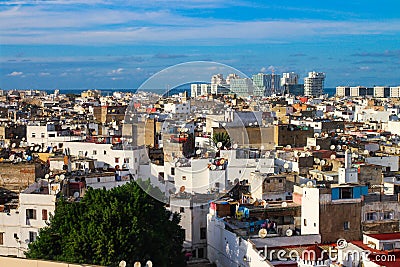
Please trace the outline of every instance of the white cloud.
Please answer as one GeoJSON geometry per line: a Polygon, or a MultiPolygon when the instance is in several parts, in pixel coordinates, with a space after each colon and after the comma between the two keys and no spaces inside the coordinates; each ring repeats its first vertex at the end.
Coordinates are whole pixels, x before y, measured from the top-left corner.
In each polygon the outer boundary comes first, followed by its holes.
{"type": "Polygon", "coordinates": [[[266,67],[262,67],[260,70],[260,72],[264,72],[268,69],[266,67]]]}
{"type": "Polygon", "coordinates": [[[39,76],[48,76],[51,74],[48,72],[43,72],[39,73],[39,76]]]}
{"type": "Polygon", "coordinates": [[[123,68],[119,68],[117,69],[112,70],[107,74],[111,75],[122,74],[124,70],[123,68]]]}
{"type": "Polygon", "coordinates": [[[19,72],[16,71],[12,72],[6,76],[15,76],[13,77],[18,76],[19,76],[23,75],[23,72],[19,72]]]}

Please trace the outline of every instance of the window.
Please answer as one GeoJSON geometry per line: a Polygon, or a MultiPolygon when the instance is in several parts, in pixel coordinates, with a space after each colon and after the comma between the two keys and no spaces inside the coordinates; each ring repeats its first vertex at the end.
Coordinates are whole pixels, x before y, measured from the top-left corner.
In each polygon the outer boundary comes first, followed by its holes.
{"type": "Polygon", "coordinates": [[[281,179],[279,179],[279,183],[282,183],[284,181],[281,179]]]}
{"type": "Polygon", "coordinates": [[[35,132],[34,134],[33,132],[31,135],[32,138],[35,138],[36,136],[35,132]]]}
{"type": "Polygon", "coordinates": [[[137,163],[137,158],[135,156],[135,163],[137,163]]]}
{"type": "Polygon", "coordinates": [[[383,219],[386,220],[392,220],[394,217],[394,215],[392,211],[385,211],[383,214],[383,219]]]}
{"type": "Polygon", "coordinates": [[[1,232],[0,235],[0,245],[4,245],[4,233],[1,232]]]}
{"type": "Polygon", "coordinates": [[[180,207],[180,213],[184,213],[185,211],[184,207],[180,207]]]}
{"type": "Polygon", "coordinates": [[[173,167],[171,167],[171,175],[175,175],[175,168],[173,167]]]}
{"type": "Polygon", "coordinates": [[[115,159],[115,163],[119,163],[119,157],[116,157],[115,159]]]}
{"type": "Polygon", "coordinates": [[[55,137],[55,136],[54,132],[53,134],[49,134],[48,137],[55,137]]]}
{"type": "Polygon", "coordinates": [[[393,250],[394,248],[394,243],[383,243],[383,250],[393,250]]]}
{"type": "Polygon", "coordinates": [[[45,133],[41,133],[41,138],[45,138],[45,133]]]}
{"type": "Polygon", "coordinates": [[[340,199],[352,199],[353,197],[353,192],[352,188],[340,188],[340,199]]]}
{"type": "Polygon", "coordinates": [[[367,213],[366,214],[366,221],[370,221],[377,220],[377,216],[376,212],[369,212],[367,213]]]}
{"type": "Polygon", "coordinates": [[[349,230],[350,228],[350,223],[351,222],[348,221],[344,222],[344,223],[343,227],[344,225],[344,230],[349,230]]]}
{"type": "Polygon", "coordinates": [[[26,212],[26,218],[29,219],[36,219],[36,210],[34,209],[27,209],[26,212]]]}
{"type": "Polygon", "coordinates": [[[182,180],[186,180],[186,176],[182,176],[182,180]]]}
{"type": "Polygon", "coordinates": [[[42,220],[48,220],[48,213],[46,209],[43,209],[42,212],[42,220]]]}
{"type": "Polygon", "coordinates": [[[207,233],[206,228],[205,227],[201,227],[200,230],[200,239],[206,239],[207,233]]]}
{"type": "Polygon", "coordinates": [[[304,226],[307,226],[307,220],[305,218],[303,222],[304,226]]]}
{"type": "Polygon", "coordinates": [[[97,155],[97,150],[93,150],[92,155],[97,155]]]}
{"type": "Polygon", "coordinates": [[[129,163],[129,158],[124,158],[124,163],[129,163]]]}
{"type": "Polygon", "coordinates": [[[105,156],[107,153],[107,151],[105,150],[103,152],[105,156]]]}
{"type": "Polygon", "coordinates": [[[37,236],[37,232],[29,231],[29,242],[34,242],[36,240],[37,236]]]}

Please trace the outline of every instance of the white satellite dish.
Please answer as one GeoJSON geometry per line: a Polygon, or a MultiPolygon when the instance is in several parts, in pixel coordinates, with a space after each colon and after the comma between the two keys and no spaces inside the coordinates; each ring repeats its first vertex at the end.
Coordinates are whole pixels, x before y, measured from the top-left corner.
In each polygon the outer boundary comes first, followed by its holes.
{"type": "Polygon", "coordinates": [[[221,148],[222,146],[222,142],[218,142],[217,145],[218,148],[221,148]]]}
{"type": "Polygon", "coordinates": [[[315,158],[314,161],[317,165],[318,164],[320,163],[320,159],[319,158],[315,158]]]}
{"type": "Polygon", "coordinates": [[[335,150],[336,146],[335,148],[335,145],[331,145],[330,148],[331,150],[335,150]]]}
{"type": "Polygon", "coordinates": [[[364,150],[364,154],[369,154],[369,151],[368,150],[364,150]]]}
{"type": "Polygon", "coordinates": [[[334,154],[333,154],[329,157],[333,160],[336,159],[336,155],[334,154]]]}
{"type": "Polygon", "coordinates": [[[291,149],[292,148],[291,145],[287,145],[286,147],[287,149],[291,149]]]}
{"type": "Polygon", "coordinates": [[[34,147],[30,147],[30,150],[33,151],[34,149],[34,147]]]}
{"type": "Polygon", "coordinates": [[[17,158],[17,162],[22,162],[22,158],[18,157],[17,158]]]}
{"type": "Polygon", "coordinates": [[[290,237],[291,236],[293,235],[293,230],[289,229],[287,229],[286,232],[286,236],[290,237]]]}
{"type": "Polygon", "coordinates": [[[121,262],[120,260],[119,267],[126,267],[126,261],[122,260],[121,262]]]}
{"type": "Polygon", "coordinates": [[[75,192],[73,195],[74,198],[78,198],[80,195],[80,193],[79,192],[75,192]]]}
{"type": "Polygon", "coordinates": [[[15,158],[14,154],[13,154],[9,156],[9,160],[13,161],[15,158]]]}
{"type": "Polygon", "coordinates": [[[25,141],[25,138],[23,136],[22,141],[25,141]]]}
{"type": "Polygon", "coordinates": [[[12,143],[11,147],[14,148],[16,147],[16,144],[14,143],[12,143]]]}
{"type": "Polygon", "coordinates": [[[238,144],[234,144],[233,147],[235,149],[239,148],[238,147],[238,144]]]}
{"type": "Polygon", "coordinates": [[[36,146],[34,150],[37,152],[39,151],[40,147],[38,146],[36,146]]]}
{"type": "Polygon", "coordinates": [[[211,167],[211,170],[216,170],[216,165],[211,165],[210,169],[211,167]]]}
{"type": "Polygon", "coordinates": [[[288,203],[286,202],[282,202],[281,205],[283,207],[287,207],[288,205],[288,203]]]}
{"type": "Polygon", "coordinates": [[[151,261],[150,260],[146,262],[146,267],[153,267],[153,265],[151,261]]]}
{"type": "Polygon", "coordinates": [[[267,158],[271,155],[270,151],[266,151],[265,153],[265,157],[267,157],[267,158]]]}
{"type": "Polygon", "coordinates": [[[265,149],[265,146],[263,145],[261,145],[260,149],[263,150],[265,149]]]}
{"type": "Polygon", "coordinates": [[[196,154],[199,155],[201,154],[201,150],[199,148],[197,151],[196,149],[196,154]]]}
{"type": "Polygon", "coordinates": [[[289,164],[288,163],[284,163],[283,167],[286,169],[288,169],[289,168],[289,164]]]}
{"type": "Polygon", "coordinates": [[[318,138],[320,136],[319,133],[315,133],[314,136],[316,138],[318,138]]]}
{"type": "Polygon", "coordinates": [[[341,145],[337,145],[337,149],[340,150],[341,150],[341,145]]]}
{"type": "Polygon", "coordinates": [[[321,160],[320,163],[322,166],[326,164],[326,161],[325,160],[321,160]]]}
{"type": "Polygon", "coordinates": [[[134,265],[134,267],[141,267],[141,263],[139,262],[135,262],[134,265]]]}
{"type": "Polygon", "coordinates": [[[346,141],[346,137],[342,137],[341,139],[342,141],[346,141]]]}
{"type": "Polygon", "coordinates": [[[50,177],[49,173],[48,175],[47,173],[45,176],[45,179],[49,179],[50,177]]]}
{"type": "Polygon", "coordinates": [[[342,131],[340,129],[336,129],[336,132],[340,133],[338,132],[342,131]]]}
{"type": "Polygon", "coordinates": [[[320,150],[321,149],[320,145],[317,145],[316,148],[316,150],[320,150]]]}
{"type": "Polygon", "coordinates": [[[306,184],[306,185],[308,188],[312,188],[313,186],[313,182],[312,181],[308,181],[306,184]]]}
{"type": "Polygon", "coordinates": [[[263,228],[259,230],[258,234],[260,238],[265,238],[266,237],[268,233],[266,229],[263,228]]]}

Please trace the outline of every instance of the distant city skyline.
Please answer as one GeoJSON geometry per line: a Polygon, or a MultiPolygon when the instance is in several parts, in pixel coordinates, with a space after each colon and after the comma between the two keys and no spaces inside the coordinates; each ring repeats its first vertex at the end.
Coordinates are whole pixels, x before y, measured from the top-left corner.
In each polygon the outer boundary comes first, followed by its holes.
{"type": "Polygon", "coordinates": [[[297,72],[301,83],[310,71],[326,72],[325,87],[329,88],[341,85],[386,85],[393,86],[400,85],[400,21],[398,1],[383,0],[377,4],[371,1],[240,1],[201,0],[185,1],[175,0],[169,1],[157,0],[153,1],[89,0],[40,0],[36,1],[18,0],[0,1],[0,89],[102,88],[137,88],[152,75],[170,66],[189,61],[213,61],[232,66],[250,77],[259,72],[270,73],[297,72]]]}

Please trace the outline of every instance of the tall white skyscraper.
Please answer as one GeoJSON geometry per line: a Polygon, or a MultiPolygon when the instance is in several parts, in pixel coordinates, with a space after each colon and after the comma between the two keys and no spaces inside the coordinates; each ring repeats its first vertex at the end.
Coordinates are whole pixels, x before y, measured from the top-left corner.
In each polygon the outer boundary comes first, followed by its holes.
{"type": "Polygon", "coordinates": [[[325,73],[319,72],[314,72],[314,71],[308,73],[308,77],[304,78],[304,95],[307,96],[319,96],[323,94],[324,85],[325,73]]]}

